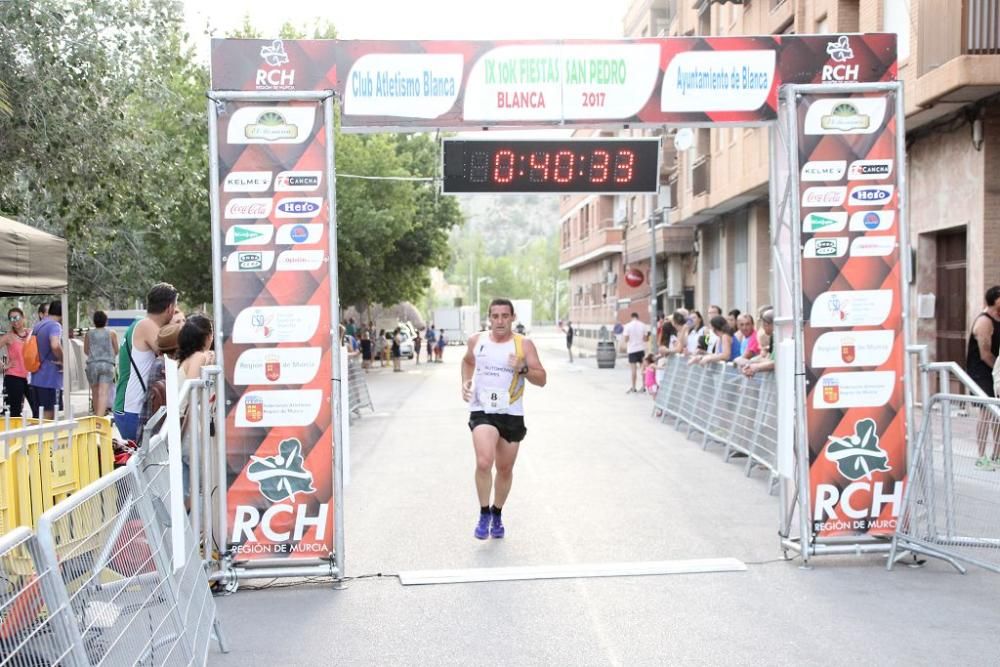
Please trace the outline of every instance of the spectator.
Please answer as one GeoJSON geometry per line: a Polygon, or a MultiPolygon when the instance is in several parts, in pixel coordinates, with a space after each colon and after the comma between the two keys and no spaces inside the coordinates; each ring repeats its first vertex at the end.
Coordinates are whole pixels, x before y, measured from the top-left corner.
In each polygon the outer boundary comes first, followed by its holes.
{"type": "Polygon", "coordinates": [[[55,411],[62,408],[63,369],[62,371],[63,351],[61,346],[62,324],[61,302],[55,299],[48,307],[48,315],[35,326],[32,333],[36,336],[39,357],[41,365],[38,371],[31,373],[28,388],[28,397],[34,418],[54,419],[55,411]]]}
{"type": "Polygon", "coordinates": [[[46,318],[48,314],[49,307],[49,303],[43,303],[38,305],[37,311],[36,324],[46,318]]]}
{"type": "Polygon", "coordinates": [[[566,344],[570,364],[574,362],[572,348],[575,332],[571,321],[567,320],[565,330],[566,344]]]}
{"type": "Polygon", "coordinates": [[[757,333],[755,329],[752,316],[747,313],[743,313],[737,319],[737,325],[739,332],[739,336],[738,355],[734,362],[739,366],[745,365],[752,359],[760,354],[761,350],[757,333]]]}
{"type": "Polygon", "coordinates": [[[654,397],[657,390],[656,371],[656,361],[654,355],[648,353],[643,360],[643,367],[642,365],[644,391],[654,397]]]}
{"type": "Polygon", "coordinates": [[[413,340],[414,355],[416,364],[420,364],[420,354],[422,343],[422,339],[418,330],[413,340]]]}
{"type": "Polygon", "coordinates": [[[717,340],[717,346],[715,351],[710,351],[698,357],[696,361],[702,365],[717,361],[730,361],[732,356],[733,344],[733,331],[728,325],[726,318],[720,315],[716,315],[710,321],[710,325],[717,340]]]}
{"type": "Polygon", "coordinates": [[[373,356],[373,347],[369,332],[366,328],[361,334],[360,346],[362,357],[362,365],[363,369],[370,369],[373,356]]]}
{"type": "Polygon", "coordinates": [[[381,328],[373,342],[374,354],[374,359],[378,359],[380,362],[380,367],[385,367],[385,359],[384,354],[386,343],[385,330],[381,328]]]}
{"type": "Polygon", "coordinates": [[[120,348],[116,332],[107,328],[107,314],[99,310],[91,317],[95,327],[87,332],[84,339],[84,353],[87,359],[86,366],[86,376],[91,389],[91,403],[94,415],[104,417],[108,409],[108,399],[109,389],[115,379],[115,360],[120,348]]]}
{"type": "Polygon", "coordinates": [[[19,307],[13,307],[8,312],[8,319],[11,329],[0,338],[0,346],[7,347],[7,355],[2,367],[4,375],[3,381],[4,398],[10,417],[21,417],[23,413],[23,407],[28,389],[28,373],[24,365],[23,356],[23,346],[30,335],[24,313],[19,307]]]}
{"type": "Polygon", "coordinates": [[[391,351],[393,370],[395,372],[402,372],[401,363],[401,350],[402,336],[400,327],[396,327],[392,333],[391,342],[391,351]]]}
{"type": "Polygon", "coordinates": [[[729,326],[734,332],[738,332],[738,319],[742,312],[738,309],[734,308],[729,311],[726,318],[729,326]]]}
{"type": "Polygon", "coordinates": [[[624,329],[624,325],[620,322],[615,322],[612,332],[615,338],[616,350],[620,349],[622,345],[622,340],[624,329]]]}
{"type": "Polygon", "coordinates": [[[169,283],[158,283],[150,289],[146,299],[146,316],[132,324],[126,332],[120,348],[118,363],[118,378],[114,410],[114,420],[123,439],[136,441],[139,430],[140,415],[148,386],[149,375],[159,349],[157,343],[157,336],[161,328],[172,321],[176,308],[178,291],[169,283]]]}
{"type": "MultiPolygon", "coordinates": [[[[993,379],[997,358],[1000,353],[1000,286],[992,286],[985,293],[985,309],[975,317],[968,342],[966,370],[971,379],[979,386],[988,397],[995,397],[993,379]]],[[[1000,429],[985,406],[981,409],[977,427],[978,457],[974,467],[981,470],[994,471],[1000,464],[1000,429]],[[986,457],[986,446],[990,431],[992,431],[994,444],[991,457],[986,457]]]]}
{"type": "Polygon", "coordinates": [[[186,320],[186,316],[184,312],[178,309],[174,313],[174,314],[169,323],[171,324],[175,324],[179,326],[183,326],[186,320]]]}
{"type": "Polygon", "coordinates": [[[201,368],[215,363],[215,355],[211,349],[213,340],[213,327],[210,319],[202,315],[191,315],[186,321],[179,331],[177,343],[177,359],[179,363],[179,383],[183,384],[184,380],[201,378],[201,368]]]}
{"type": "Polygon", "coordinates": [[[701,353],[700,342],[704,340],[705,333],[704,320],[699,311],[695,310],[691,312],[686,324],[686,330],[685,351],[688,355],[693,356],[701,353]]]}
{"type": "Polygon", "coordinates": [[[434,352],[437,340],[437,334],[434,323],[431,323],[426,331],[425,337],[426,341],[427,363],[432,363],[434,360],[434,352]]]}
{"type": "Polygon", "coordinates": [[[169,357],[176,360],[178,351],[178,340],[182,325],[171,322],[163,327],[158,331],[156,339],[157,351],[147,379],[147,390],[140,409],[135,442],[141,444],[145,426],[152,415],[166,404],[165,367],[164,358],[169,357]]]}
{"type": "Polygon", "coordinates": [[[435,349],[435,363],[443,363],[443,351],[447,342],[446,336],[444,330],[443,330],[438,333],[435,349]]]}
{"type": "Polygon", "coordinates": [[[626,393],[637,393],[636,385],[639,369],[643,362],[646,345],[650,334],[649,327],[639,319],[638,313],[632,311],[629,324],[624,327],[623,334],[625,340],[628,359],[631,369],[631,385],[626,393]]]}
{"type": "Polygon", "coordinates": [[[349,336],[355,337],[357,333],[357,327],[354,318],[349,318],[346,327],[346,334],[349,336]]]}
{"type": "Polygon", "coordinates": [[[773,371],[775,366],[774,355],[774,311],[769,309],[762,312],[760,319],[760,328],[757,334],[761,352],[742,367],[742,371],[744,375],[751,377],[759,372],[773,371]]]}

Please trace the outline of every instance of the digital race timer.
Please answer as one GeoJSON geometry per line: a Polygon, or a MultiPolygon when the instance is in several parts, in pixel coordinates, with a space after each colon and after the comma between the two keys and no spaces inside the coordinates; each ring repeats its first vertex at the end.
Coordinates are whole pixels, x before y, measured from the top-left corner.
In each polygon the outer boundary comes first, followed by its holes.
{"type": "Polygon", "coordinates": [[[659,182],[659,138],[642,138],[635,139],[499,140],[469,140],[445,139],[443,143],[443,193],[656,193],[659,182]]]}

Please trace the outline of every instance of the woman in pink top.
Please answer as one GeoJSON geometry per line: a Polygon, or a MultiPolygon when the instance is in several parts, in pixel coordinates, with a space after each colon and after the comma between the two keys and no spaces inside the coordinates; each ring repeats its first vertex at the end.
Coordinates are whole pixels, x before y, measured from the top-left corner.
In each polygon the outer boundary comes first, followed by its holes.
{"type": "Polygon", "coordinates": [[[3,383],[5,403],[11,417],[22,417],[24,400],[27,392],[27,378],[28,374],[25,368],[23,358],[23,347],[31,332],[27,329],[23,311],[15,306],[8,311],[8,317],[11,327],[10,331],[0,337],[0,346],[7,346],[7,355],[2,364],[4,374],[3,383]]]}

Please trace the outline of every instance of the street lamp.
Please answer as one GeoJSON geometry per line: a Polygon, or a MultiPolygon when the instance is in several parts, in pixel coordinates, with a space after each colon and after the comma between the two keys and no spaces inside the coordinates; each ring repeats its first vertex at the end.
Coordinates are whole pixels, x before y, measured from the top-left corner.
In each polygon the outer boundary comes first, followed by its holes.
{"type": "Polygon", "coordinates": [[[477,279],[476,288],[476,297],[477,317],[482,321],[480,301],[480,287],[483,282],[491,282],[491,278],[486,276],[482,276],[477,279]]]}

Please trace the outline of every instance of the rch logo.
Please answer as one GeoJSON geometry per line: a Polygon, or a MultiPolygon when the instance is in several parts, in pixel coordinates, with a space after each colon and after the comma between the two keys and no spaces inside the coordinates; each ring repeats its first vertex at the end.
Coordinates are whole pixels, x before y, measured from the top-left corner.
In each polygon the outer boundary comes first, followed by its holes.
{"type": "Polygon", "coordinates": [[[848,479],[856,481],[864,477],[870,479],[873,472],[891,470],[886,451],[879,446],[879,438],[874,420],[869,417],[855,422],[855,433],[847,437],[827,436],[830,443],[825,452],[826,458],[836,464],[841,474],[848,479]]]}
{"type": "MultiPolygon", "coordinates": [[[[837,64],[839,65],[824,65],[822,71],[822,80],[842,82],[849,81],[857,81],[859,76],[859,65],[837,64]]],[[[853,59],[854,55],[847,36],[843,35],[836,41],[827,43],[826,51],[832,60],[837,63],[844,63],[853,59]]]]}
{"type": "Polygon", "coordinates": [[[295,70],[278,69],[282,66],[289,63],[289,58],[284,49],[283,40],[277,39],[272,42],[270,46],[266,45],[261,48],[260,55],[266,64],[274,69],[258,69],[256,73],[256,85],[258,89],[294,89],[295,70]]]}
{"type": "Polygon", "coordinates": [[[316,491],[312,485],[313,477],[310,471],[305,468],[299,439],[289,438],[279,444],[279,452],[275,456],[269,457],[250,456],[253,462],[247,469],[247,476],[251,481],[256,482],[262,495],[272,502],[277,502],[293,497],[298,493],[311,493],[316,491]]]}

